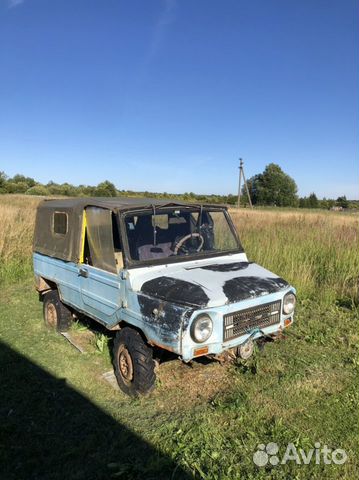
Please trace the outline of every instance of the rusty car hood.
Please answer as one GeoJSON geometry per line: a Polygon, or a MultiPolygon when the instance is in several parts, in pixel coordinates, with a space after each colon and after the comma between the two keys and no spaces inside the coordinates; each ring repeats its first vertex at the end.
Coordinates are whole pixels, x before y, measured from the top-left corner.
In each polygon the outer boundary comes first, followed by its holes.
{"type": "Polygon", "coordinates": [[[137,279],[137,290],[146,295],[162,299],[167,301],[199,308],[220,306],[277,292],[288,288],[289,284],[277,275],[252,262],[235,260],[218,261],[206,264],[192,265],[188,263],[184,265],[170,265],[160,271],[149,273],[142,278],[137,279]]]}

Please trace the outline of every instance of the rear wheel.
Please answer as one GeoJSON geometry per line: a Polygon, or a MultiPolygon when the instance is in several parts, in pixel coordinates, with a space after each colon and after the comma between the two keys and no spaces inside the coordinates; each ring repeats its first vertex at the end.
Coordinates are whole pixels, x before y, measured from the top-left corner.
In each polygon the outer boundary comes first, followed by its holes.
{"type": "Polygon", "coordinates": [[[117,333],[114,343],[113,358],[116,378],[121,390],[128,395],[132,397],[149,393],[154,388],[156,376],[154,370],[155,365],[152,354],[153,354],[152,348],[145,342],[139,332],[129,327],[125,327],[117,333]]]}
{"type": "Polygon", "coordinates": [[[49,328],[53,329],[60,332],[67,331],[70,327],[72,319],[72,316],[70,311],[61,301],[57,290],[53,290],[45,294],[43,300],[43,313],[45,325],[49,328]]]}

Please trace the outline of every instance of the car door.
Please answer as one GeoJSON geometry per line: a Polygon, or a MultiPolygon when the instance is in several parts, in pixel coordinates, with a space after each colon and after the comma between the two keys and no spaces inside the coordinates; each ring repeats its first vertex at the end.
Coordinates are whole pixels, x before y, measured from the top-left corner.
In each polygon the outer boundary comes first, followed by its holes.
{"type": "Polygon", "coordinates": [[[85,251],[83,261],[79,266],[79,272],[81,287],[81,292],[84,310],[89,316],[97,319],[110,328],[118,322],[118,312],[120,308],[120,287],[121,281],[116,266],[113,232],[112,217],[112,212],[106,209],[97,207],[87,207],[85,213],[85,226],[84,249],[85,251]]]}

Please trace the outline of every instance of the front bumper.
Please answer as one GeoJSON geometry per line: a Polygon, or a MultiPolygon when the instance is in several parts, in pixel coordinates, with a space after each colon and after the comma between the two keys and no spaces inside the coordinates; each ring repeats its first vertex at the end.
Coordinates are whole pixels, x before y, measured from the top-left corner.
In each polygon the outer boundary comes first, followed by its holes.
{"type": "Polygon", "coordinates": [[[290,287],[284,291],[231,304],[220,307],[198,311],[194,313],[189,324],[190,327],[192,320],[198,315],[204,313],[208,314],[211,318],[213,322],[213,333],[207,342],[201,343],[194,342],[190,334],[190,328],[186,329],[182,337],[181,356],[184,361],[189,361],[196,357],[203,355],[217,355],[236,347],[246,342],[249,338],[256,340],[264,336],[277,336],[282,330],[293,322],[294,312],[289,315],[285,315],[282,310],[282,301],[284,296],[289,292],[295,293],[294,287],[290,287]],[[233,338],[225,339],[225,318],[230,318],[236,313],[250,310],[255,308],[259,310],[269,304],[279,304],[279,316],[274,323],[267,322],[260,325],[260,320],[257,326],[255,321],[248,324],[249,326],[245,332],[241,332],[233,338]]]}

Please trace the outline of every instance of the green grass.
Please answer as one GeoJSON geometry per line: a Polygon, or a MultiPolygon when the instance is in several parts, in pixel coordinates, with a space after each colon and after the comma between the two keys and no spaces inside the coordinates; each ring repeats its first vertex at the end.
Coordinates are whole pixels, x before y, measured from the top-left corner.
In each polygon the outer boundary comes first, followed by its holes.
{"type": "MultiPolygon", "coordinates": [[[[0,443],[0,472],[5,479],[40,478],[49,479],[72,478],[168,478],[239,479],[336,478],[353,479],[359,465],[357,458],[358,351],[357,310],[308,299],[300,300],[295,324],[281,341],[269,343],[250,360],[241,365],[195,364],[194,368],[186,367],[174,360],[160,367],[156,391],[149,397],[133,401],[116,391],[101,378],[101,374],[111,369],[111,337],[105,342],[101,331],[89,341],[86,354],[81,354],[61,336],[46,329],[43,324],[41,307],[30,278],[22,283],[3,287],[0,304],[0,329],[2,377],[2,391],[0,403],[2,439],[0,443]],[[280,444],[282,455],[289,441],[306,450],[318,442],[331,448],[344,448],[349,456],[345,465],[296,465],[293,461],[285,465],[260,468],[254,465],[252,458],[258,444],[272,442],[280,444]]],[[[75,324],[73,334],[80,336],[89,332],[80,324],[75,324]]]]}
{"type": "Polygon", "coordinates": [[[100,375],[112,369],[111,358],[112,336],[98,328],[94,335],[83,323],[75,323],[71,333],[87,352],[82,355],[61,336],[47,330],[43,325],[41,307],[32,284],[31,263],[31,244],[37,199],[3,195],[0,199],[0,361],[1,368],[0,422],[0,478],[19,480],[120,478],[125,479],[232,479],[351,479],[357,477],[358,401],[358,277],[359,268],[357,215],[315,211],[308,212],[279,209],[231,212],[248,256],[292,283],[298,290],[298,303],[295,322],[281,341],[270,343],[246,363],[238,365],[202,364],[196,361],[191,368],[174,359],[162,364],[158,372],[157,389],[147,398],[132,400],[112,388],[100,375]],[[282,455],[288,442],[307,450],[316,443],[346,450],[349,460],[343,465],[297,465],[293,462],[279,466],[256,467],[252,459],[258,445],[277,441],[282,455]]]}
{"type": "Polygon", "coordinates": [[[15,260],[11,259],[3,263],[0,268],[0,285],[10,285],[24,278],[28,278],[32,272],[32,260],[28,258],[23,260],[15,260]]]}
{"type": "Polygon", "coordinates": [[[320,299],[329,305],[338,300],[358,303],[359,289],[359,257],[357,253],[358,241],[358,215],[333,214],[329,212],[320,213],[284,212],[257,211],[246,214],[233,212],[233,217],[248,256],[252,259],[291,282],[298,289],[298,295],[302,298],[320,299]]]}

